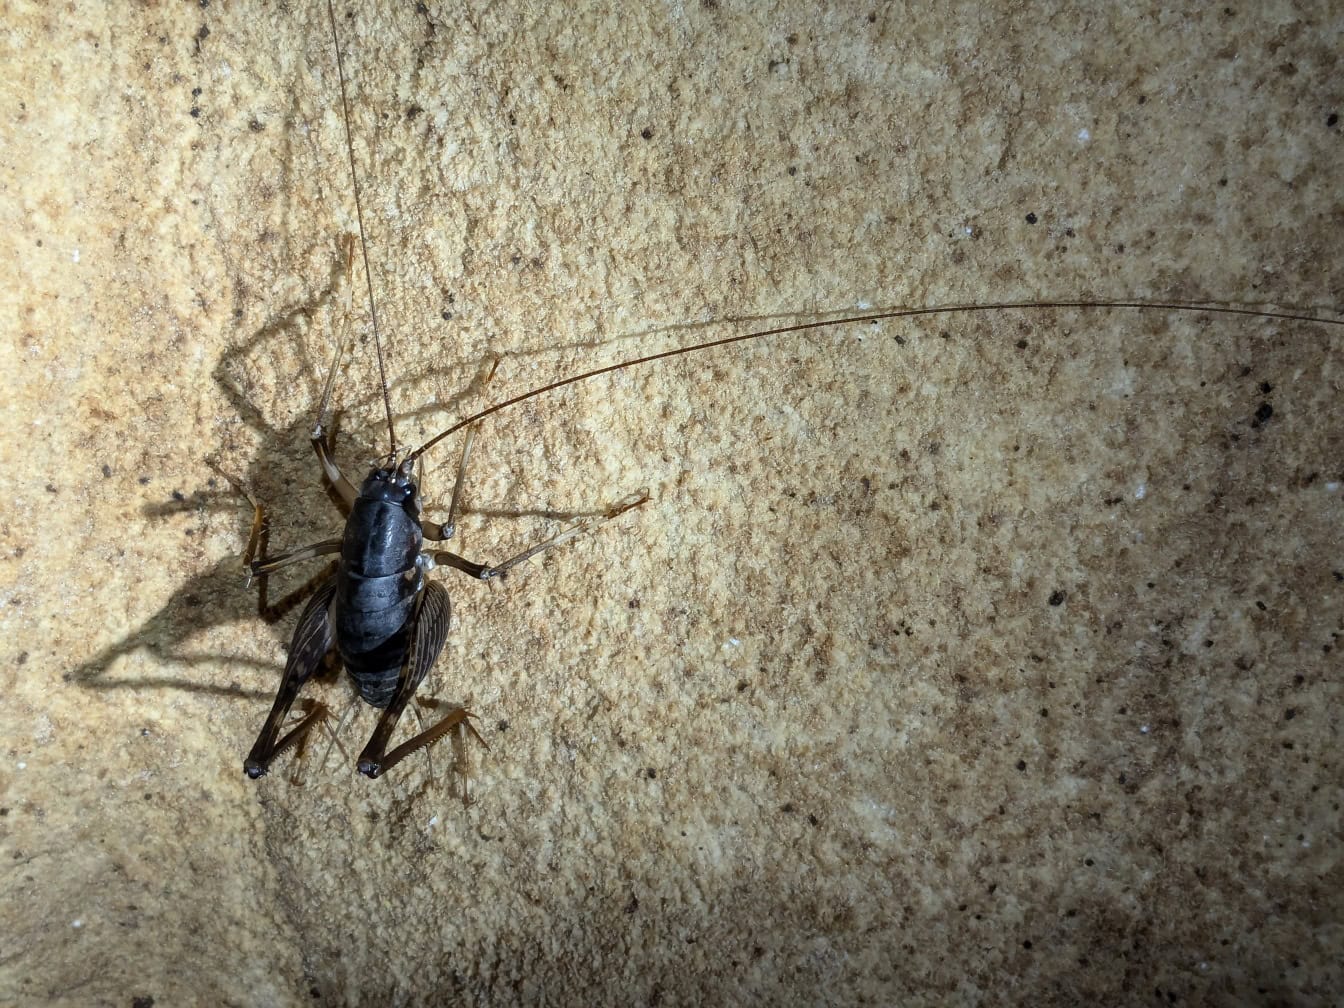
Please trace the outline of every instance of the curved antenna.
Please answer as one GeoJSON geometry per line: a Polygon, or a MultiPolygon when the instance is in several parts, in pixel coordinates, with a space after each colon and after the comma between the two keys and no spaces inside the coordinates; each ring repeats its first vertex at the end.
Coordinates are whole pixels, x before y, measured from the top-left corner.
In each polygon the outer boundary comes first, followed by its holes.
{"type": "Polygon", "coordinates": [[[530,399],[590,379],[627,368],[741,342],[789,333],[894,319],[939,315],[1011,310],[1096,309],[1154,310],[1214,314],[1344,326],[1344,320],[1248,308],[1216,307],[1188,303],[1123,301],[1101,302],[1071,301],[1026,301],[940,306],[900,309],[844,318],[803,323],[726,337],[626,360],[560,379],[492,405],[458,422],[435,436],[410,453],[408,460],[415,459],[450,435],[486,417],[530,399]]]}
{"type": "Polygon", "coordinates": [[[363,263],[365,269],[368,300],[377,357],[381,387],[390,442],[390,453],[394,461],[398,450],[390,403],[383,352],[378,326],[374,294],[362,208],[359,183],[350,125],[350,118],[341,50],[334,11],[333,0],[327,0],[327,4],[337,64],[347,150],[354,197],[363,263]]]}

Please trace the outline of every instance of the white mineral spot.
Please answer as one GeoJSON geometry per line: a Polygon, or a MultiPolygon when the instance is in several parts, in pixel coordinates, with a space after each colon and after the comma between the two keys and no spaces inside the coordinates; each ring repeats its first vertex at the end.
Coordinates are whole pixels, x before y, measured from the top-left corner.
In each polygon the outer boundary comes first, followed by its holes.
{"type": "Polygon", "coordinates": [[[1146,484],[1139,484],[1133,493],[1136,500],[1143,500],[1146,496],[1147,491],[1146,484]]]}

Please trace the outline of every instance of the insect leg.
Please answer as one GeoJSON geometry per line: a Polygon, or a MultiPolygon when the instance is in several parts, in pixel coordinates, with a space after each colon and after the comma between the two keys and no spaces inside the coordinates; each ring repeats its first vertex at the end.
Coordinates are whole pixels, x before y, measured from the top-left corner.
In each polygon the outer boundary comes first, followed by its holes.
{"type": "MultiPolygon", "coordinates": [[[[382,757],[378,774],[369,773],[369,777],[375,777],[383,773],[412,753],[434,743],[459,725],[464,725],[474,738],[488,749],[488,745],[471,723],[472,713],[464,708],[457,707],[432,727],[422,732],[382,757]]],[[[365,772],[361,761],[361,772],[365,772]]]]}
{"type": "Polygon", "coordinates": [[[411,642],[394,692],[357,764],[359,772],[371,778],[380,776],[410,754],[434,742],[456,726],[465,723],[478,740],[483,741],[467,719],[473,715],[459,707],[434,726],[386,753],[386,746],[406,706],[436,659],[446,639],[450,618],[449,595],[440,583],[430,581],[426,585],[420,604],[412,617],[411,642]]]}
{"type": "MultiPolygon", "coordinates": [[[[447,522],[441,524],[422,520],[422,533],[425,539],[431,541],[445,541],[453,537],[455,530],[455,524],[465,480],[465,475],[476,433],[477,427],[473,425],[466,429],[463,448],[455,478],[447,522]]],[[[488,385],[496,373],[500,362],[498,357],[492,357],[489,371],[479,381],[480,388],[488,385]]]]}
{"type": "Polygon", "coordinates": [[[355,488],[341,472],[333,457],[327,444],[325,428],[336,374],[351,339],[351,328],[350,324],[352,279],[355,247],[353,236],[346,236],[346,288],[344,322],[341,336],[326,379],[316,422],[310,436],[311,443],[326,476],[348,509],[358,496],[355,488]]]}
{"type": "Polygon", "coordinates": [[[356,693],[350,700],[334,727],[328,729],[329,735],[329,742],[321,758],[319,769],[325,768],[333,748],[337,748],[348,765],[350,758],[349,754],[340,741],[340,736],[349,722],[359,703],[359,698],[356,693]]]}
{"type": "Polygon", "coordinates": [[[448,519],[444,527],[443,539],[451,538],[455,529],[455,524],[465,480],[465,475],[470,455],[474,443],[477,427],[473,426],[465,432],[463,448],[455,478],[453,491],[450,503],[448,519]]]}
{"type": "Polygon", "coordinates": [[[275,603],[270,602],[268,596],[268,575],[272,571],[290,563],[332,552],[339,552],[339,545],[333,550],[317,550],[328,543],[321,543],[274,558],[254,559],[260,551],[264,558],[269,545],[269,521],[264,508],[243,483],[212,462],[210,467],[218,473],[254,507],[254,519],[241,564],[251,577],[256,577],[258,582],[258,613],[266,622],[275,622],[311,593],[330,572],[322,571],[275,603]]]}
{"type": "Polygon", "coordinates": [[[431,555],[435,563],[452,567],[478,579],[485,580],[502,575],[515,566],[542,552],[564,544],[584,533],[650,500],[649,490],[645,488],[627,496],[608,509],[604,514],[581,519],[559,533],[497,565],[490,566],[474,562],[448,551],[436,551],[431,555]]]}
{"type": "Polygon", "coordinates": [[[254,576],[258,582],[258,612],[268,622],[276,621],[296,605],[308,592],[312,591],[316,582],[328,575],[323,571],[274,604],[270,603],[268,596],[268,575],[277,569],[308,559],[339,552],[341,548],[341,539],[328,540],[274,557],[267,557],[260,560],[252,559],[258,550],[264,553],[269,543],[269,523],[261,505],[252,500],[254,507],[253,527],[243,559],[243,565],[248,574],[249,584],[254,576]]]}
{"type": "MultiPolygon", "coordinates": [[[[253,506],[254,510],[254,517],[248,541],[242,560],[244,568],[251,570],[254,558],[259,550],[264,553],[269,541],[269,523],[262,505],[251,496],[247,491],[243,490],[244,494],[253,506]]],[[[241,491],[241,485],[235,484],[241,491]]]]}
{"type": "Polygon", "coordinates": [[[282,679],[274,704],[244,764],[245,771],[250,778],[256,779],[264,775],[273,759],[281,752],[298,742],[317,720],[325,717],[326,708],[319,705],[313,709],[290,731],[282,738],[278,738],[284,722],[302,686],[321,666],[335,639],[329,611],[336,587],[336,580],[332,576],[322,584],[305,606],[294,634],[282,679]]]}
{"type": "Polygon", "coordinates": [[[358,492],[343,474],[329,450],[323,425],[325,417],[315,425],[311,437],[311,442],[324,473],[348,509],[353,507],[358,492]]]}
{"type": "Polygon", "coordinates": [[[330,711],[326,705],[310,698],[299,700],[299,705],[302,710],[302,717],[277,748],[277,753],[290,747],[290,738],[294,739],[294,755],[291,761],[291,772],[289,778],[289,784],[294,787],[303,787],[301,768],[311,737],[310,730],[315,725],[321,725],[329,730],[325,723],[330,711]]]}
{"type": "Polygon", "coordinates": [[[342,538],[332,538],[276,556],[254,561],[245,558],[245,565],[252,576],[268,574],[287,566],[310,559],[340,552],[343,542],[342,538]]]}
{"type": "MultiPolygon", "coordinates": [[[[436,733],[429,741],[433,741],[441,737],[451,729],[464,725],[483,746],[490,748],[468,719],[472,715],[459,705],[433,698],[424,698],[416,697],[416,704],[412,708],[422,729],[421,735],[427,735],[431,732],[436,733]],[[421,710],[434,711],[445,707],[449,708],[451,713],[429,729],[425,729],[421,710]]],[[[454,754],[460,765],[466,759],[463,745],[464,735],[460,733],[453,741],[454,754]]],[[[464,806],[470,804],[469,783],[467,775],[462,772],[462,798],[464,806]]],[[[430,750],[426,747],[425,752],[431,779],[434,775],[430,750]]]]}
{"type": "Polygon", "coordinates": [[[476,427],[470,427],[465,434],[463,449],[456,475],[453,492],[450,504],[448,520],[441,524],[426,520],[421,522],[422,534],[427,541],[446,541],[452,538],[455,532],[455,521],[461,497],[465,473],[475,436],[476,427]]]}
{"type": "MultiPolygon", "coordinates": [[[[424,717],[421,712],[423,701],[417,698],[416,702],[410,705],[410,709],[415,717],[419,730],[417,737],[424,734],[427,729],[425,724],[424,717]]],[[[426,747],[424,751],[429,778],[434,780],[435,776],[432,759],[432,752],[430,748],[426,747]]],[[[432,677],[432,670],[430,674],[432,677]]]]}

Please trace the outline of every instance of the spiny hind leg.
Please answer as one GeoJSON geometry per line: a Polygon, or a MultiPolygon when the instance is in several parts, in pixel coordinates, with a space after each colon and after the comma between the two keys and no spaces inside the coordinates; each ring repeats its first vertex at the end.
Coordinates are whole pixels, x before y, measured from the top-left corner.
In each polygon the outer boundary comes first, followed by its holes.
{"type": "MultiPolygon", "coordinates": [[[[455,728],[459,729],[456,737],[459,744],[465,741],[464,729],[484,747],[490,748],[471,721],[476,716],[465,707],[453,706],[449,713],[436,723],[397,746],[389,752],[384,751],[391,728],[383,732],[384,725],[389,724],[394,727],[400,715],[390,719],[386,711],[370,741],[361,755],[357,765],[360,773],[374,779],[383,775],[408,756],[424,748],[428,757],[428,748],[455,728]]],[[[417,701],[418,706],[439,707],[438,701],[417,701]]],[[[465,804],[469,800],[466,785],[466,775],[464,771],[463,799],[465,804]]],[[[459,749],[456,754],[459,766],[464,765],[463,754],[459,749]]],[[[417,720],[421,717],[416,709],[417,720]]],[[[431,761],[430,766],[431,776],[433,770],[431,761]]]]}
{"type": "Polygon", "coordinates": [[[438,582],[429,581],[412,618],[411,641],[392,696],[357,764],[359,772],[373,779],[384,774],[411,753],[431,745],[454,728],[463,724],[484,743],[468,720],[472,715],[464,709],[457,708],[438,723],[391,750],[387,749],[391,736],[406,707],[441,651],[448,631],[451,608],[447,591],[438,582]]]}
{"type": "MultiPolygon", "coordinates": [[[[298,701],[301,717],[277,747],[277,753],[292,746],[294,750],[288,782],[293,787],[303,787],[302,768],[314,727],[320,727],[330,734],[332,729],[328,722],[330,711],[326,705],[312,698],[305,698],[298,701]]],[[[323,763],[318,766],[319,773],[325,762],[325,753],[323,763]]]]}
{"type": "Polygon", "coordinates": [[[475,717],[465,706],[457,703],[430,698],[417,698],[412,710],[422,731],[412,741],[423,740],[419,744],[423,745],[430,779],[435,779],[430,742],[434,741],[453,730],[452,743],[454,759],[462,784],[462,798],[464,806],[470,804],[469,781],[466,747],[468,733],[487,749],[488,745],[470,720],[475,717]],[[420,710],[436,711],[447,708],[449,713],[430,728],[426,729],[426,721],[420,710]]]}

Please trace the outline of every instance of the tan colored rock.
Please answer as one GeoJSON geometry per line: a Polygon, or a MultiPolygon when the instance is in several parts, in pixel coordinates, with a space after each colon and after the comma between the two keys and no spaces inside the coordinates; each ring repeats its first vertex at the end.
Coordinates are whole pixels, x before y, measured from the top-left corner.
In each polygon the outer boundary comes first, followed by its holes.
{"type": "MultiPolygon", "coordinates": [[[[17,1004],[242,1004],[1128,1003],[1170,991],[1184,1002],[1324,1001],[1339,987],[1337,715],[1341,584],[1341,334],[1321,327],[1114,311],[948,317],[781,338],[595,381],[483,423],[460,548],[494,560],[644,485],[654,502],[494,586],[445,573],[458,618],[429,695],[470,703],[492,748],[466,752],[476,803],[463,810],[448,745],[373,783],[352,770],[375,717],[362,709],[324,760],[325,740],[254,785],[240,765],[270,705],[295,613],[267,627],[237,568],[252,512],[220,473],[243,481],[273,510],[275,549],[320,539],[340,527],[305,440],[342,307],[343,240],[355,226],[325,7],[275,4],[18,6],[2,27],[0,244],[11,267],[0,294],[7,396],[0,408],[0,667],[4,667],[0,1001],[17,1004]]],[[[419,441],[469,410],[579,368],[827,311],[1036,297],[1153,298],[1340,308],[1339,15],[1327,4],[1172,13],[1157,5],[970,6],[941,14],[863,6],[703,4],[610,12],[340,4],[359,168],[401,439],[419,441]],[[472,384],[491,353],[502,361],[487,391],[472,384]]],[[[356,476],[384,446],[361,275],[352,289],[361,344],[339,379],[343,465],[356,476]]],[[[446,508],[458,443],[436,452],[429,491],[446,508]]],[[[312,692],[342,710],[351,692],[339,679],[312,692]]]]}

